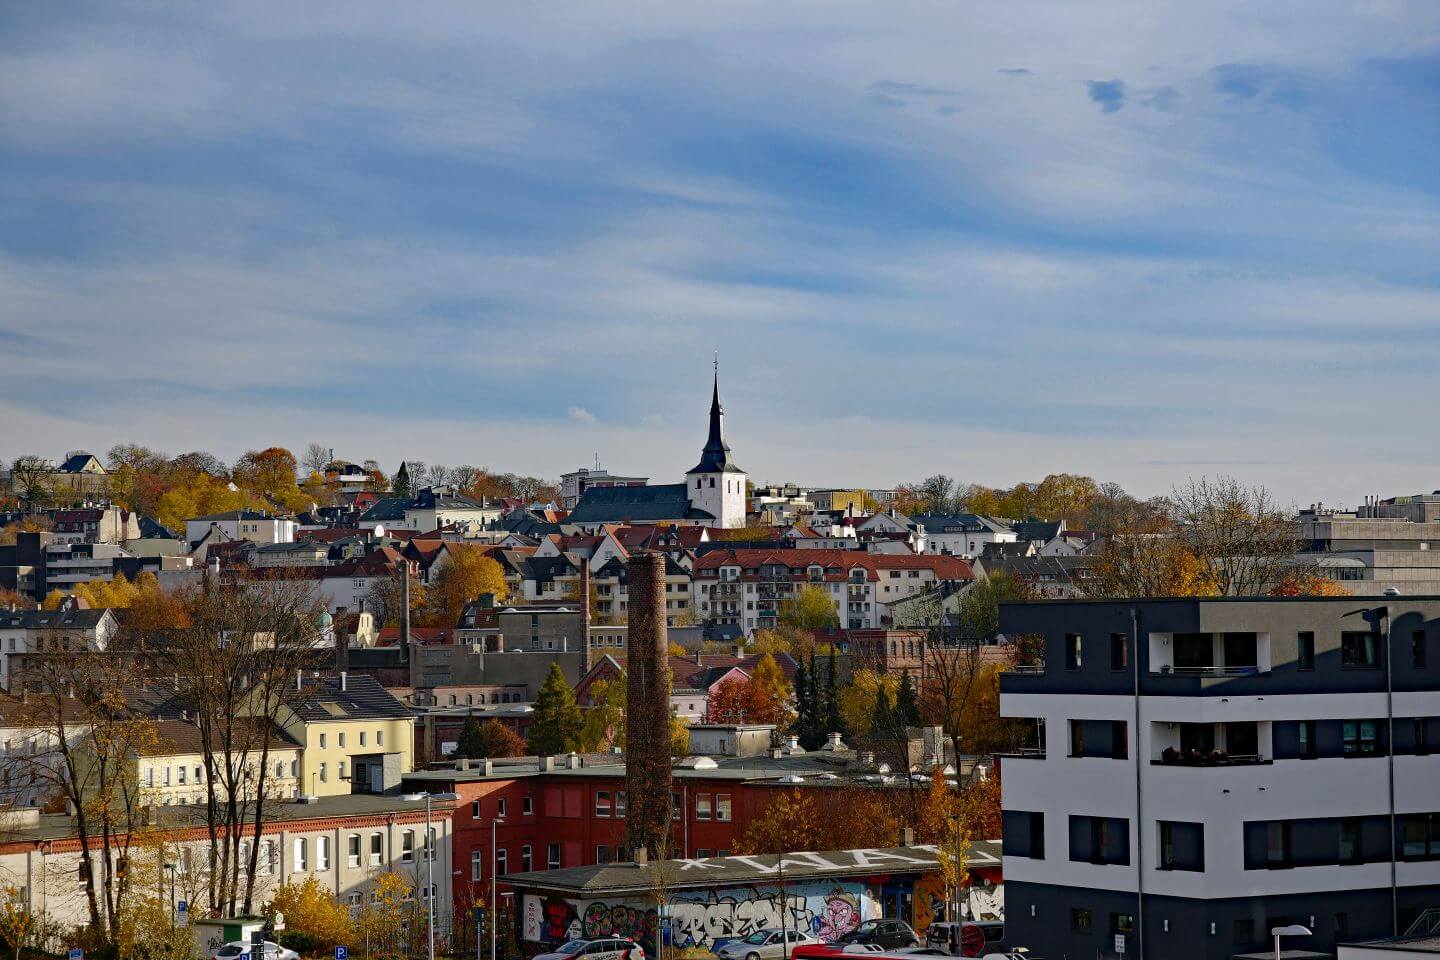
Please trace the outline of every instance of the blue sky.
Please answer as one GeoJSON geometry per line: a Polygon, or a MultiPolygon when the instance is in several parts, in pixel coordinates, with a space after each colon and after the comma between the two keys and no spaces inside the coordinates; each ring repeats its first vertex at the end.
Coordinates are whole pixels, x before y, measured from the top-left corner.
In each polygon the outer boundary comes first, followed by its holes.
{"type": "Polygon", "coordinates": [[[1440,6],[1428,2],[1098,3],[1078,4],[271,3],[86,5],[6,4],[0,16],[0,458],[133,441],[233,458],[251,445],[325,443],[351,459],[404,457],[553,475],[590,461],[668,481],[690,465],[703,438],[710,357],[718,349],[735,456],[758,480],[886,485],[938,472],[992,485],[1079,471],[1152,495],[1191,475],[1231,473],[1300,503],[1440,488],[1434,426],[1440,320],[1440,6]]]}

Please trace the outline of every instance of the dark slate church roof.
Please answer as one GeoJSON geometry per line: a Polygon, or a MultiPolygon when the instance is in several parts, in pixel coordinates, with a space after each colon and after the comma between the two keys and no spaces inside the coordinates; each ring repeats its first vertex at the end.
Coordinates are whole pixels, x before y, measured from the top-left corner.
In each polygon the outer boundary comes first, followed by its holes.
{"type": "Polygon", "coordinates": [[[571,523],[646,522],[687,519],[694,520],[715,520],[712,514],[691,507],[687,487],[684,483],[635,487],[591,487],[586,489],[579,502],[567,519],[571,523]]]}
{"type": "Polygon", "coordinates": [[[723,426],[723,411],[718,392],[718,371],[713,388],[708,438],[699,463],[687,474],[732,472],[737,473],[745,472],[733,460],[730,449],[724,439],[723,426]]]}

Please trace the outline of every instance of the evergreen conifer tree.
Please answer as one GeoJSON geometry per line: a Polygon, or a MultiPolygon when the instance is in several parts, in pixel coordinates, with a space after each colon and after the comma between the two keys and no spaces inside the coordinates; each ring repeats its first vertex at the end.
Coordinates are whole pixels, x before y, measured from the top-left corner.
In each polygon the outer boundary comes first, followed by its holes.
{"type": "Polygon", "coordinates": [[[840,707],[837,686],[837,658],[832,645],[829,656],[826,681],[823,696],[823,715],[825,719],[825,728],[822,732],[826,735],[830,733],[840,733],[843,740],[848,734],[840,707]]]}
{"type": "Polygon", "coordinates": [[[893,735],[896,722],[896,713],[885,685],[881,684],[878,689],[875,701],[872,719],[871,730],[872,737],[877,739],[893,735]]]}
{"type": "Polygon", "coordinates": [[[793,690],[796,707],[796,715],[793,728],[795,734],[806,749],[810,749],[809,739],[814,723],[813,706],[810,690],[811,685],[804,660],[802,657],[796,667],[793,690]]]}
{"type": "Polygon", "coordinates": [[[541,756],[565,753],[578,749],[583,727],[583,717],[573,692],[558,664],[552,663],[547,677],[538,692],[534,705],[529,740],[529,751],[541,756]]]}
{"type": "Polygon", "coordinates": [[[481,759],[488,756],[488,743],[478,717],[472,714],[468,716],[458,738],[456,747],[451,756],[457,758],[481,759]]]}
{"type": "Polygon", "coordinates": [[[413,495],[412,484],[409,474],[407,463],[403,461],[394,476],[392,483],[392,495],[397,498],[410,499],[413,495]]]}
{"type": "Polygon", "coordinates": [[[914,727],[920,725],[920,712],[917,692],[908,671],[904,671],[897,691],[895,705],[896,720],[900,725],[914,727]]]}

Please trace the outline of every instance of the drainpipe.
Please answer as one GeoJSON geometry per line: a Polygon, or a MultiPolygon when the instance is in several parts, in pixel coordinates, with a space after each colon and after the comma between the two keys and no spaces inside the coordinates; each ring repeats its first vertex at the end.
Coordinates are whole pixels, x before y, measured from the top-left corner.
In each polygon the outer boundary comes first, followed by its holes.
{"type": "Polygon", "coordinates": [[[1135,851],[1137,892],[1136,933],[1136,960],[1144,960],[1144,833],[1142,772],[1143,764],[1141,753],[1141,690],[1140,686],[1141,658],[1139,639],[1139,609],[1132,606],[1129,611],[1131,621],[1130,660],[1133,676],[1133,694],[1135,786],[1136,810],[1135,851]]]}
{"type": "Polygon", "coordinates": [[[1396,841],[1396,810],[1393,688],[1393,653],[1391,646],[1390,614],[1388,606],[1378,608],[1382,644],[1385,651],[1386,663],[1387,752],[1388,805],[1390,842],[1390,880],[1392,907],[1392,936],[1399,936],[1398,921],[1398,895],[1396,841]]]}

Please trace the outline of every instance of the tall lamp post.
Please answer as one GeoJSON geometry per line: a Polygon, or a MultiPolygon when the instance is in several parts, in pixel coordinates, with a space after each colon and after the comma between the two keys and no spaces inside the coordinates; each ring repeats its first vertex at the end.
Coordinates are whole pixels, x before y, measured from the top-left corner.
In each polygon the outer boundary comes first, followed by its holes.
{"type": "Polygon", "coordinates": [[[435,906],[436,892],[433,880],[436,849],[432,824],[432,800],[454,801],[458,799],[458,794],[452,793],[425,794],[425,834],[424,838],[425,872],[425,898],[427,905],[427,960],[435,960],[435,906]]]}
{"type": "Polygon", "coordinates": [[[1271,931],[1274,947],[1274,960],[1281,960],[1281,938],[1287,936],[1312,936],[1312,931],[1303,925],[1293,924],[1292,925],[1272,927],[1271,931]]]}
{"type": "Polygon", "coordinates": [[[504,822],[502,818],[493,818],[492,822],[491,853],[491,891],[488,922],[490,937],[490,949],[491,960],[498,960],[497,947],[498,910],[497,885],[498,856],[497,835],[497,829],[499,824],[504,822]]]}
{"type": "Polygon", "coordinates": [[[785,853],[783,849],[777,858],[777,872],[779,881],[780,903],[780,913],[782,944],[782,960],[789,960],[789,946],[786,916],[788,908],[783,872],[785,853]]]}

